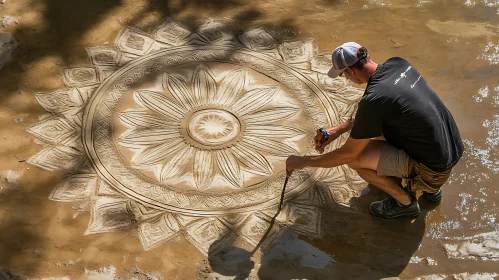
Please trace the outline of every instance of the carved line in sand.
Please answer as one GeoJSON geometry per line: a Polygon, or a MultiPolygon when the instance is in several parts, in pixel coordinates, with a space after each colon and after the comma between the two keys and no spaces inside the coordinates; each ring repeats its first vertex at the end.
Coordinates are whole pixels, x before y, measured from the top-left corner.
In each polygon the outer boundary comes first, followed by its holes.
{"type": "MultiPolygon", "coordinates": [[[[92,216],[86,234],[91,234],[137,227],[144,249],[150,249],[183,235],[202,252],[206,254],[211,243],[220,239],[228,241],[238,238],[256,246],[268,227],[282,186],[283,172],[271,158],[287,155],[296,151],[311,152],[311,146],[297,146],[290,140],[292,132],[310,137],[310,130],[345,120],[353,114],[360,92],[347,86],[344,79],[329,79],[326,75],[330,62],[330,56],[317,54],[310,40],[278,43],[264,29],[254,29],[237,38],[217,22],[207,22],[194,33],[176,22],[169,20],[155,30],[152,35],[130,28],[121,31],[115,42],[117,48],[95,47],[87,49],[92,65],[65,68],[62,79],[69,88],[49,93],[36,94],[37,101],[53,115],[28,129],[46,146],[28,162],[48,171],[65,170],[68,174],[49,196],[53,200],[86,204],[92,216]],[[115,106],[130,87],[143,77],[156,74],[162,77],[161,88],[137,90],[133,93],[137,107],[116,113],[115,106]],[[194,62],[200,64],[191,80],[169,71],[171,67],[194,62]],[[279,85],[249,84],[250,71],[261,72],[279,85]],[[227,194],[210,193],[217,175],[229,183],[227,194]],[[140,177],[139,166],[161,166],[155,179],[140,177]],[[113,142],[111,121],[113,114],[127,130],[113,142]],[[192,191],[180,191],[171,185],[186,176],[192,176],[192,191]],[[232,71],[215,75],[208,65],[215,62],[233,65],[232,71]],[[134,151],[134,157],[128,162],[118,155],[117,145],[134,151]],[[261,178],[260,183],[249,186],[243,184],[248,173],[261,178]],[[272,103],[272,97],[292,95],[294,102],[272,103]],[[167,153],[175,153],[176,159],[154,161],[167,153]],[[148,135],[163,142],[156,144],[147,143],[148,135]],[[189,168],[181,160],[190,155],[192,159],[189,168]],[[310,123],[304,124],[294,121],[305,117],[310,123]],[[194,170],[193,174],[183,172],[190,168],[194,170]],[[280,136],[275,138],[269,130],[280,136]],[[156,151],[145,154],[154,147],[156,151]]],[[[320,207],[343,205],[342,209],[355,209],[356,184],[362,182],[353,171],[343,166],[332,169],[303,170],[292,177],[286,199],[292,199],[281,213],[270,237],[278,236],[280,227],[289,226],[306,235],[320,238],[320,207]]],[[[341,144],[343,139],[333,145],[330,150],[341,144]]]]}

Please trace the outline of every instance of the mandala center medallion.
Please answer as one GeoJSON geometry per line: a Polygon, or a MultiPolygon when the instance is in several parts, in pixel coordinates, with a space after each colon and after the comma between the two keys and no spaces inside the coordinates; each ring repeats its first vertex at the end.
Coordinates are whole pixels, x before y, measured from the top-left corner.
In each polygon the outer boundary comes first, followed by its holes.
{"type": "Polygon", "coordinates": [[[214,149],[218,149],[232,146],[237,139],[241,132],[242,125],[239,119],[232,113],[228,111],[220,109],[202,109],[194,112],[188,119],[186,129],[189,138],[192,139],[191,144],[192,144],[201,148],[214,149]]]}

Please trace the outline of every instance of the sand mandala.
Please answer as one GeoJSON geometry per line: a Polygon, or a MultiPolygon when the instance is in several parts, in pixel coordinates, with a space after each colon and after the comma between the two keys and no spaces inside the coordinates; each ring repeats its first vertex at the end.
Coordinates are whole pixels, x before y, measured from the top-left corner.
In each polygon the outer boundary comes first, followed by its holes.
{"type": "MultiPolygon", "coordinates": [[[[285,175],[285,158],[292,154],[314,154],[313,137],[317,128],[335,125],[346,120],[353,114],[361,92],[349,86],[344,78],[331,79],[326,76],[330,63],[330,54],[320,55],[309,40],[279,43],[263,29],[255,29],[238,36],[228,31],[222,23],[210,21],[193,31],[170,19],[150,34],[131,28],[122,29],[115,42],[115,48],[95,47],[87,49],[91,64],[63,69],[63,79],[68,88],[49,93],[36,94],[37,101],[51,114],[29,130],[45,147],[28,162],[48,171],[63,170],[67,175],[49,196],[53,200],[73,203],[80,211],[90,211],[91,218],[86,235],[135,228],[146,251],[182,235],[205,254],[214,241],[231,242],[239,240],[255,245],[260,241],[277,209],[285,175]]],[[[335,207],[340,210],[356,211],[357,186],[363,181],[347,166],[329,169],[308,169],[295,172],[289,181],[285,196],[286,201],[269,238],[277,236],[283,227],[290,227],[303,234],[314,237],[321,237],[321,207],[335,207]]],[[[344,136],[327,148],[333,150],[346,140],[344,136]]]]}

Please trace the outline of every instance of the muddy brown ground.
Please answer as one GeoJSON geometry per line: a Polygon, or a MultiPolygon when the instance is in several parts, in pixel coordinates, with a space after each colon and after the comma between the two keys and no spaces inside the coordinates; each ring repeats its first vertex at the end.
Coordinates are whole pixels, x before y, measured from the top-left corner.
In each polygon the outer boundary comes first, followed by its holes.
{"type": "MultiPolygon", "coordinates": [[[[410,278],[436,274],[450,276],[463,273],[499,273],[498,207],[499,135],[499,2],[483,0],[469,1],[410,1],[380,0],[358,1],[346,0],[298,1],[293,0],[247,1],[240,0],[218,1],[189,0],[181,1],[129,0],[118,1],[8,0],[0,6],[0,16],[11,16],[19,20],[4,27],[0,26],[0,32],[11,32],[18,42],[12,58],[0,71],[0,267],[12,274],[35,278],[59,277],[88,278],[93,272],[120,277],[140,276],[145,278],[190,279],[215,277],[213,272],[233,276],[237,273],[222,260],[220,265],[210,265],[206,257],[183,238],[145,252],[134,232],[122,232],[83,236],[90,216],[84,213],[76,217],[72,205],[49,200],[48,196],[64,174],[46,172],[24,162],[41,148],[25,130],[47,112],[35,100],[34,93],[52,91],[63,87],[60,71],[62,67],[87,63],[86,47],[111,45],[122,26],[135,26],[143,30],[150,30],[169,17],[192,27],[210,18],[221,19],[238,31],[264,26],[278,40],[294,40],[310,37],[321,52],[328,53],[337,45],[347,41],[355,41],[367,47],[373,60],[380,63],[393,56],[405,57],[418,69],[452,112],[465,143],[466,152],[445,188],[442,203],[436,207],[420,202],[424,213],[416,220],[386,221],[372,218],[367,213],[368,204],[384,194],[366,188],[360,199],[362,214],[328,213],[321,222],[328,232],[323,238],[314,240],[286,230],[272,247],[257,254],[254,270],[247,262],[235,271],[244,274],[247,266],[249,275],[263,279],[376,279],[386,277],[410,278]],[[461,244],[467,240],[473,241],[484,250],[466,250],[455,258],[446,248],[446,244],[461,244]],[[484,233],[490,234],[485,239],[473,236],[484,233]]],[[[7,272],[0,272],[0,277],[7,277],[7,272]]]]}

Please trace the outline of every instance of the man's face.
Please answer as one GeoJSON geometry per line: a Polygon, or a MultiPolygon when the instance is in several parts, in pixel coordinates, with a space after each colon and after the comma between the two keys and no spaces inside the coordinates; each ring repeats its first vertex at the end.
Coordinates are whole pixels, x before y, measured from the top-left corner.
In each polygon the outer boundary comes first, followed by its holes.
{"type": "Polygon", "coordinates": [[[342,76],[343,76],[352,82],[359,85],[363,84],[358,77],[356,71],[355,73],[355,69],[350,67],[348,67],[339,75],[342,76]]]}

